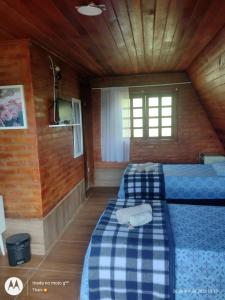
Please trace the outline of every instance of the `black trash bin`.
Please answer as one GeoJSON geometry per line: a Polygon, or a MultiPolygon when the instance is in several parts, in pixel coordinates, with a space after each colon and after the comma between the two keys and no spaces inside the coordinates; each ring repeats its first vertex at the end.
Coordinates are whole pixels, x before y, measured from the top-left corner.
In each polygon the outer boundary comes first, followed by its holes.
{"type": "Polygon", "coordinates": [[[30,242],[31,238],[29,234],[27,233],[19,233],[21,234],[16,234],[9,237],[6,241],[6,247],[7,247],[9,266],[14,266],[22,264],[30,260],[31,259],[30,242]]]}

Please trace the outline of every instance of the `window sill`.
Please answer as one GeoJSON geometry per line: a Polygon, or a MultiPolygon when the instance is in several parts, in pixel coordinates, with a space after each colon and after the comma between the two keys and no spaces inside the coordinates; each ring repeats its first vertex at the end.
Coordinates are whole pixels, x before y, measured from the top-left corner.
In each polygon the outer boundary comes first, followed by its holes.
{"type": "Polygon", "coordinates": [[[154,144],[159,144],[174,143],[178,143],[178,139],[176,137],[172,138],[166,138],[168,139],[164,138],[166,139],[158,138],[148,138],[150,137],[144,138],[133,138],[135,137],[131,138],[131,143],[132,141],[137,142],[146,142],[154,144]]]}

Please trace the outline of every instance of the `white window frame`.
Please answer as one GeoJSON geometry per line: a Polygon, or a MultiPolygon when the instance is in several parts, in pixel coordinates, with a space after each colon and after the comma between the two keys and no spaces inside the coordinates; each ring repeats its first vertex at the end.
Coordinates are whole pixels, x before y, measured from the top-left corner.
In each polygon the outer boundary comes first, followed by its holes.
{"type": "Polygon", "coordinates": [[[81,101],[80,99],[72,98],[72,107],[74,116],[73,133],[73,152],[74,158],[76,158],[83,155],[83,133],[82,118],[82,114],[81,101]],[[80,135],[81,139],[80,142],[81,146],[81,150],[80,152],[76,152],[76,138],[75,133],[76,135],[76,129],[79,128],[80,126],[80,135]],[[78,104],[79,108],[80,122],[78,123],[76,123],[75,116],[74,104],[78,104]]]}

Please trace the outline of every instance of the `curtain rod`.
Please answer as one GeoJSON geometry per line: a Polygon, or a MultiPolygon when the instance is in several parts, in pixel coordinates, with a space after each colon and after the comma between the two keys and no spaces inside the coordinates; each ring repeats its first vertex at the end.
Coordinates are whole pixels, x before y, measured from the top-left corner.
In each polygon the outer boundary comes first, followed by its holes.
{"type": "Polygon", "coordinates": [[[119,86],[113,87],[115,86],[104,87],[100,88],[102,87],[90,88],[94,90],[100,89],[113,88],[111,87],[115,88],[124,87],[133,88],[146,87],[150,87],[165,86],[178,85],[182,85],[191,84],[190,80],[185,82],[178,82],[172,83],[156,84],[140,85],[123,86],[121,86],[117,87],[119,86]]]}

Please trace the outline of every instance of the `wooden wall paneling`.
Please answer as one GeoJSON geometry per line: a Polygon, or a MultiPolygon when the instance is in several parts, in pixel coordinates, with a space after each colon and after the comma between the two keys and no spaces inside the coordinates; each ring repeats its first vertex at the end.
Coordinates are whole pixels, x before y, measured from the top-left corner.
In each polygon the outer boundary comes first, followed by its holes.
{"type": "MultiPolygon", "coordinates": [[[[67,54],[64,48],[64,54],[61,53],[62,46],[59,51],[59,48],[57,44],[56,46],[53,40],[54,39],[50,39],[48,34],[44,34],[46,33],[44,31],[40,31],[36,26],[26,20],[26,18],[22,15],[21,15],[5,3],[2,0],[0,3],[0,12],[2,16],[1,19],[1,25],[6,31],[13,32],[16,38],[20,39],[21,38],[28,38],[28,37],[38,42],[41,42],[43,46],[47,48],[51,48],[52,49],[61,56],[65,58],[67,54]],[[15,30],[15,20],[20,20],[17,24],[16,31],[15,30]],[[10,14],[5,14],[6,11],[10,12],[10,14]]],[[[83,67],[79,67],[78,64],[74,63],[74,64],[79,71],[81,69],[82,73],[86,74],[88,72],[83,69],[83,67]]]]}
{"type": "Polygon", "coordinates": [[[7,26],[15,28],[15,20],[16,19],[20,20],[17,26],[17,37],[29,37],[42,43],[47,47],[64,55],[70,57],[74,57],[76,62],[75,65],[79,70],[79,63],[83,64],[87,70],[90,69],[93,73],[93,69],[98,72],[99,67],[96,63],[79,43],[75,43],[72,41],[77,41],[77,35],[74,36],[74,28],[65,22],[65,18],[62,18],[61,13],[52,7],[51,2],[45,1],[45,6],[39,6],[36,1],[32,1],[24,3],[17,1],[12,2],[7,0],[4,0],[6,4],[1,3],[0,10],[3,5],[3,10],[10,10],[14,14],[10,17],[16,18],[9,21],[7,26]],[[76,50],[73,49],[76,45],[76,50]],[[46,9],[48,13],[46,16],[46,9]]]}
{"type": "Polygon", "coordinates": [[[94,17],[81,16],[76,10],[75,6],[87,3],[80,0],[47,0],[43,2],[36,0],[27,1],[15,0],[1,0],[0,5],[1,20],[0,29],[0,39],[25,38],[32,39],[63,58],[72,65],[79,73],[89,77],[147,73],[152,72],[162,72],[181,71],[185,70],[221,29],[224,25],[225,2],[220,0],[136,0],[104,0],[95,2],[106,4],[106,10],[102,15],[94,17]],[[15,31],[15,19],[17,27],[15,31]]]}
{"type": "Polygon", "coordinates": [[[217,35],[203,52],[198,57],[192,64],[189,69],[190,70],[197,76],[199,76],[199,80],[209,80],[208,76],[211,76],[213,72],[216,77],[219,75],[219,76],[223,74],[223,67],[220,68],[220,61],[224,60],[225,55],[225,42],[224,44],[225,36],[225,28],[223,28],[217,35]],[[200,75],[204,74],[208,77],[203,77],[200,75]]]}
{"type": "Polygon", "coordinates": [[[196,76],[199,76],[199,79],[203,79],[203,77],[201,77],[201,74],[207,74],[213,70],[217,70],[217,72],[221,72],[218,68],[219,61],[220,57],[222,57],[225,51],[225,46],[224,42],[225,38],[225,27],[223,27],[212,41],[208,45],[205,49],[190,66],[189,69],[190,71],[191,69],[193,74],[194,72],[196,76]]]}
{"type": "Polygon", "coordinates": [[[133,68],[133,73],[140,73],[140,71],[138,67],[137,54],[132,29],[128,12],[127,7],[125,2],[126,0],[121,1],[115,0],[111,0],[112,4],[114,10],[120,25],[120,28],[127,48],[129,52],[129,55],[133,64],[134,70],[133,68]]]}
{"type": "Polygon", "coordinates": [[[199,80],[198,87],[198,88],[202,90],[202,94],[204,97],[205,91],[207,94],[211,94],[214,93],[214,90],[217,89],[217,93],[221,95],[218,95],[218,102],[221,98],[221,100],[225,99],[223,97],[223,91],[224,93],[223,87],[220,93],[220,86],[222,86],[224,82],[224,77],[225,77],[224,73],[223,75],[218,74],[216,71],[213,72],[205,75],[207,76],[206,82],[199,80]],[[210,89],[207,91],[203,90],[205,85],[207,82],[207,89],[210,89]]]}
{"type": "MultiPolygon", "coordinates": [[[[56,5],[52,6],[52,0],[45,0],[45,9],[49,12],[47,16],[45,15],[44,11],[41,15],[47,25],[49,23],[51,29],[57,33],[63,41],[63,45],[69,47],[73,52],[74,56],[77,56],[78,61],[84,65],[86,63],[85,67],[92,70],[95,69],[99,71],[97,72],[102,72],[103,70],[102,66],[94,59],[87,48],[84,40],[80,34],[72,24],[66,19],[61,10],[58,9],[56,5]]],[[[42,6],[38,1],[38,8],[42,10],[42,6]]],[[[75,7],[74,10],[76,13],[75,7]]],[[[62,51],[63,47],[61,50],[62,51]]]]}
{"type": "Polygon", "coordinates": [[[186,46],[186,51],[183,51],[183,54],[179,62],[176,67],[178,69],[183,66],[188,67],[192,61],[193,57],[197,57],[204,49],[220,30],[224,26],[225,22],[224,18],[225,12],[225,1],[215,0],[216,1],[211,1],[210,6],[207,12],[198,26],[198,28],[193,31],[192,36],[189,36],[189,40],[186,46]],[[192,53],[192,55],[189,54],[192,53]]]}
{"type": "MultiPolygon", "coordinates": [[[[75,17],[79,17],[77,12],[75,10],[75,5],[77,4],[68,1],[64,2],[56,0],[54,0],[54,5],[59,9],[57,10],[61,11],[66,18],[72,25],[80,35],[79,39],[77,39],[76,43],[81,42],[83,46],[94,58],[97,64],[101,67],[102,71],[101,70],[101,75],[109,72],[112,73],[112,70],[108,63],[104,64],[104,60],[102,58],[102,53],[101,55],[102,50],[99,46],[98,40],[90,33],[88,31],[85,27],[86,23],[86,18],[79,22],[75,17]]],[[[76,49],[76,45],[74,48],[76,49]]]]}
{"type": "Polygon", "coordinates": [[[133,71],[133,62],[129,54],[129,50],[126,45],[124,38],[122,34],[118,20],[112,5],[111,0],[104,0],[105,4],[107,8],[103,15],[104,20],[109,29],[116,44],[120,55],[122,60],[123,61],[121,65],[123,66],[122,70],[122,74],[128,74],[133,71]]]}
{"type": "Polygon", "coordinates": [[[225,146],[225,103],[224,99],[225,79],[225,27],[224,27],[198,57],[192,64],[188,70],[191,78],[199,93],[200,94],[202,103],[206,109],[209,117],[218,135],[225,146]]]}
{"type": "Polygon", "coordinates": [[[95,168],[94,181],[95,188],[96,187],[119,187],[120,185],[121,178],[123,175],[124,170],[126,167],[127,166],[115,168],[108,168],[108,169],[103,166],[103,168],[95,168]]]}
{"type": "Polygon", "coordinates": [[[125,64],[124,70],[124,74],[127,73],[133,72],[133,62],[129,54],[129,50],[127,47],[122,34],[118,20],[116,16],[112,5],[111,0],[104,0],[105,4],[107,8],[103,15],[105,22],[109,28],[114,39],[121,56],[124,62],[123,65],[125,64]]]}
{"type": "MultiPolygon", "coordinates": [[[[199,33],[198,29],[202,21],[207,14],[209,10],[210,5],[212,1],[211,0],[205,1],[207,0],[198,0],[188,21],[185,26],[183,36],[182,36],[180,41],[179,42],[179,47],[176,52],[176,56],[172,59],[172,63],[171,67],[172,69],[176,69],[176,67],[181,58],[186,51],[185,50],[189,45],[195,33],[197,32],[199,33]]],[[[207,26],[204,31],[207,32],[207,26]]],[[[201,36],[199,36],[199,39],[201,39],[201,36]]],[[[182,64],[180,68],[183,68],[182,64]]]]}
{"type": "Polygon", "coordinates": [[[136,48],[137,60],[140,70],[141,73],[146,73],[147,71],[145,57],[145,50],[144,43],[143,28],[142,13],[142,9],[141,0],[126,0],[127,7],[130,20],[131,27],[132,29],[135,47],[136,48]]]}
{"type": "Polygon", "coordinates": [[[177,51],[181,49],[180,44],[180,42],[183,37],[185,30],[194,10],[195,6],[196,6],[197,2],[196,0],[185,0],[183,1],[179,1],[176,3],[177,7],[176,14],[176,21],[177,19],[176,25],[171,44],[170,48],[167,55],[166,61],[166,65],[168,69],[173,70],[172,67],[174,60],[176,59],[177,51]]]}
{"type": "Polygon", "coordinates": [[[173,37],[176,29],[178,17],[178,7],[177,0],[171,0],[169,4],[166,25],[164,33],[159,57],[160,57],[160,61],[159,62],[160,66],[164,66],[167,67],[167,57],[172,46],[173,37]]]}
{"type": "Polygon", "coordinates": [[[0,41],[3,40],[10,40],[15,39],[15,36],[12,34],[1,28],[1,25],[0,28],[0,41]]]}
{"type": "Polygon", "coordinates": [[[197,1],[191,1],[187,0],[181,1],[174,1],[172,0],[169,7],[169,14],[165,31],[164,39],[168,38],[168,44],[165,50],[162,49],[162,56],[160,57],[162,60],[162,65],[163,65],[165,69],[169,70],[174,71],[172,70],[171,69],[171,60],[175,55],[176,49],[182,36],[184,28],[184,24],[187,22],[194,5],[197,1]]]}
{"type": "Polygon", "coordinates": [[[109,69],[111,73],[115,73],[116,69],[121,72],[122,70],[121,64],[123,60],[119,54],[117,46],[108,27],[105,22],[103,16],[99,16],[94,18],[89,18],[85,16],[80,15],[75,9],[76,3],[66,0],[67,7],[61,1],[57,0],[56,3],[64,13],[65,16],[69,18],[70,22],[74,24],[79,23],[79,26],[82,26],[86,32],[89,40],[91,40],[93,45],[96,47],[92,49],[92,54],[98,53],[101,54],[98,60],[98,63],[102,64],[109,69]]]}
{"type": "Polygon", "coordinates": [[[164,43],[162,43],[164,36],[167,20],[168,16],[169,0],[157,0],[156,3],[155,13],[154,34],[153,54],[152,61],[152,70],[157,71],[159,71],[161,66],[160,60],[160,56],[162,45],[164,43]]]}
{"type": "Polygon", "coordinates": [[[99,42],[96,38],[97,27],[95,22],[95,26],[93,26],[93,20],[85,16],[81,16],[75,9],[75,6],[81,4],[77,2],[65,1],[63,2],[59,0],[55,0],[57,1],[54,1],[54,5],[60,10],[73,26],[75,28],[80,32],[80,39],[82,42],[85,48],[87,49],[91,56],[93,55],[94,56],[96,61],[102,68],[102,74],[105,74],[105,72],[112,72],[112,68],[106,60],[106,64],[104,64],[105,60],[103,60],[104,54],[105,53],[102,54],[103,50],[99,44],[99,42]],[[91,30],[88,30],[88,26],[89,28],[91,30]]]}
{"type": "Polygon", "coordinates": [[[93,78],[91,81],[91,87],[94,88],[98,88],[118,86],[135,86],[157,84],[166,84],[175,83],[190,82],[189,78],[185,72],[175,72],[173,73],[154,73],[142,75],[135,75],[119,76],[101,77],[93,78]]]}
{"type": "Polygon", "coordinates": [[[142,0],[142,12],[143,32],[144,44],[145,62],[148,69],[149,70],[153,69],[152,68],[153,47],[154,33],[154,23],[155,15],[154,17],[155,11],[155,0],[142,0]]]}
{"type": "Polygon", "coordinates": [[[96,48],[92,50],[94,54],[97,50],[101,55],[99,62],[104,66],[108,66],[112,73],[116,74],[118,72],[124,72],[125,66],[123,66],[124,61],[123,60],[123,56],[121,55],[113,37],[110,30],[105,22],[105,20],[102,15],[99,17],[98,21],[92,19],[84,24],[84,20],[83,16],[78,14],[77,19],[85,28],[88,32],[96,48]],[[96,27],[96,22],[98,23],[96,27]]]}

